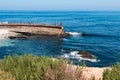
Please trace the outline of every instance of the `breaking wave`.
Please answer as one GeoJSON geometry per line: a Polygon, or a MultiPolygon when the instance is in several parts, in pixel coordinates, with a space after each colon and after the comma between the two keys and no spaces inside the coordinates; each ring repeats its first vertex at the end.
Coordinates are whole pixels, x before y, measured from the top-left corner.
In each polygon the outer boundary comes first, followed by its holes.
{"type": "Polygon", "coordinates": [[[69,34],[75,36],[81,36],[82,34],[83,33],[75,32],[66,32],[69,34]]]}
{"type": "Polygon", "coordinates": [[[80,51],[71,51],[71,52],[67,54],[68,53],[64,53],[64,54],[60,56],[63,58],[73,59],[77,59],[79,61],[85,60],[86,61],[95,62],[99,62],[101,60],[93,59],[86,58],[80,57],[82,56],[77,53],[80,51]]]}

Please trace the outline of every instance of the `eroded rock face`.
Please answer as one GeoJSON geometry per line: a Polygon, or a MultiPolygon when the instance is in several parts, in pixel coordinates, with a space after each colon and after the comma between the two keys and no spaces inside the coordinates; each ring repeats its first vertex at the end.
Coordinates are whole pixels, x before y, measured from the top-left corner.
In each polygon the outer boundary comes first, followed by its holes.
{"type": "Polygon", "coordinates": [[[94,57],[92,54],[86,51],[79,51],[79,53],[78,54],[82,56],[80,57],[86,58],[93,59],[94,57]]]}

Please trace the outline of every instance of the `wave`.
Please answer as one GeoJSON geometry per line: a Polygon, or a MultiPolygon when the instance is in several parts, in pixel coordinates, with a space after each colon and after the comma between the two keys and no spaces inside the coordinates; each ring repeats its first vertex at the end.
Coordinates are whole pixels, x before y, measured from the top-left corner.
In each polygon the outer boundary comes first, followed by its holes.
{"type": "Polygon", "coordinates": [[[69,34],[75,36],[81,36],[82,34],[83,33],[75,32],[66,32],[69,34]]]}
{"type": "Polygon", "coordinates": [[[83,33],[82,36],[88,36],[101,37],[116,37],[111,35],[100,34],[88,33],[83,33]]]}
{"type": "Polygon", "coordinates": [[[118,37],[116,36],[112,35],[100,34],[95,33],[97,34],[94,33],[91,33],[79,32],[66,32],[70,35],[75,36],[80,36],[93,37],[118,37]]]}
{"type": "Polygon", "coordinates": [[[67,54],[68,53],[65,53],[59,57],[72,59],[77,59],[78,61],[82,61],[82,60],[86,61],[95,62],[99,62],[101,60],[93,59],[86,58],[80,57],[82,56],[77,53],[80,51],[71,51],[71,52],[67,54]]]}
{"type": "Polygon", "coordinates": [[[64,39],[66,38],[62,39],[65,41],[69,41],[69,39],[64,39]]]}
{"type": "Polygon", "coordinates": [[[4,22],[0,22],[0,24],[8,24],[10,22],[6,21],[4,22]]]}

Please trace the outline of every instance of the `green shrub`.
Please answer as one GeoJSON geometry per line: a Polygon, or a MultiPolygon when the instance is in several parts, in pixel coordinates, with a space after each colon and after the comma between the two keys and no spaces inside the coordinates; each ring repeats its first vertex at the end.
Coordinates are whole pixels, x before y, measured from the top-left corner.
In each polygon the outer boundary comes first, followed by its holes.
{"type": "Polygon", "coordinates": [[[120,80],[120,63],[116,63],[116,64],[112,66],[112,70],[106,69],[103,74],[103,80],[120,80]]]}
{"type": "Polygon", "coordinates": [[[48,58],[43,56],[39,57],[39,56],[28,55],[24,55],[20,56],[15,55],[13,56],[4,57],[4,59],[0,60],[0,68],[3,72],[6,71],[4,72],[9,72],[11,73],[13,78],[16,80],[80,80],[81,74],[80,76],[81,72],[81,69],[80,68],[76,68],[73,72],[71,69],[71,66],[68,66],[67,62],[68,61],[63,59],[57,60],[53,60],[52,58],[48,58]]]}

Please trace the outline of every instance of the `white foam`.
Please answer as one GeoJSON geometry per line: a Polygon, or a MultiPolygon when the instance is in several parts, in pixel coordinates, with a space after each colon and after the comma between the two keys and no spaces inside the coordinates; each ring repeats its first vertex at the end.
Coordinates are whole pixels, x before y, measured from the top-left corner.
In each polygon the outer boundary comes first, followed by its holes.
{"type": "Polygon", "coordinates": [[[6,34],[10,32],[9,31],[5,29],[0,29],[0,35],[6,34]]]}
{"type": "Polygon", "coordinates": [[[10,32],[6,29],[0,29],[0,39],[4,39],[9,33],[10,32]]]}
{"type": "Polygon", "coordinates": [[[82,35],[82,33],[76,32],[66,32],[69,34],[74,36],[78,36],[82,35]]]}
{"type": "Polygon", "coordinates": [[[10,22],[5,21],[7,22],[0,22],[0,24],[8,24],[10,22]]]}
{"type": "Polygon", "coordinates": [[[99,62],[101,60],[93,59],[83,58],[83,60],[93,62],[99,62]]]}
{"type": "Polygon", "coordinates": [[[69,58],[69,55],[65,54],[60,56],[64,58],[69,58]]]}
{"type": "Polygon", "coordinates": [[[69,40],[64,38],[63,40],[65,41],[69,41],[69,40]]]}
{"type": "Polygon", "coordinates": [[[72,56],[77,56],[77,55],[79,51],[71,51],[70,54],[72,56]]]}
{"type": "Polygon", "coordinates": [[[71,52],[67,54],[68,53],[64,53],[61,57],[63,58],[76,59],[79,61],[83,60],[93,62],[99,62],[101,60],[93,59],[86,58],[80,57],[82,56],[77,53],[80,51],[71,51],[71,52]]]}
{"type": "Polygon", "coordinates": [[[0,38],[0,47],[7,46],[14,46],[14,44],[12,44],[12,41],[8,39],[3,39],[1,40],[0,38]]]}
{"type": "Polygon", "coordinates": [[[61,49],[61,52],[65,52],[65,50],[63,49],[61,49]]]}

